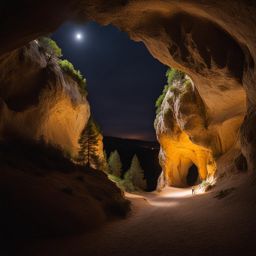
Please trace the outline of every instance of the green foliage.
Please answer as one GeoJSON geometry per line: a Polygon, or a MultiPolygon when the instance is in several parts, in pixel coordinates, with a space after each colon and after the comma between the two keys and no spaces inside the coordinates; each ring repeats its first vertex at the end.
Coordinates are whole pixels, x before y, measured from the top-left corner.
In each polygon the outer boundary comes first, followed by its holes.
{"type": "Polygon", "coordinates": [[[120,189],[124,190],[122,191],[131,192],[135,192],[137,189],[131,181],[126,179],[123,179],[120,183],[120,187],[121,185],[120,189]]]}
{"type": "Polygon", "coordinates": [[[185,78],[185,73],[181,71],[177,70],[173,68],[169,68],[166,73],[167,81],[168,85],[174,84],[172,83],[176,80],[181,80],[185,78]]]}
{"type": "Polygon", "coordinates": [[[128,171],[125,173],[124,180],[128,182],[128,183],[132,183],[134,187],[140,189],[145,190],[147,186],[146,179],[145,181],[144,175],[144,171],[141,167],[139,160],[136,154],[135,154],[132,159],[131,165],[128,171]]]}
{"type": "Polygon", "coordinates": [[[109,174],[108,176],[111,181],[115,182],[118,187],[122,190],[128,192],[132,192],[136,191],[145,190],[147,186],[147,185],[146,181],[144,177],[144,173],[143,169],[142,169],[137,156],[135,154],[132,159],[131,165],[129,169],[125,174],[123,179],[120,178],[120,176],[116,176],[115,173],[109,174]]]}
{"type": "Polygon", "coordinates": [[[119,177],[114,176],[116,175],[109,174],[108,177],[111,181],[115,183],[122,191],[130,192],[134,192],[136,189],[132,183],[133,182],[131,182],[127,179],[122,179],[119,177]]]}
{"type": "Polygon", "coordinates": [[[62,51],[55,41],[48,37],[40,37],[38,40],[39,46],[45,51],[48,56],[48,61],[49,61],[53,58],[51,57],[55,57],[60,60],[58,60],[59,65],[63,71],[70,75],[78,84],[81,93],[86,95],[87,93],[86,84],[86,80],[83,76],[80,71],[75,69],[72,63],[65,59],[64,60],[60,59],[62,56],[62,51]]]}
{"type": "Polygon", "coordinates": [[[158,98],[156,101],[155,106],[157,109],[157,114],[160,110],[160,108],[164,99],[165,96],[169,88],[168,84],[167,86],[166,84],[165,86],[162,93],[158,98]]]}
{"type": "MultiPolygon", "coordinates": [[[[166,94],[169,89],[176,95],[179,93],[179,89],[174,86],[174,82],[177,81],[184,80],[185,78],[185,73],[182,72],[173,68],[169,68],[166,73],[167,81],[168,84],[164,86],[164,88],[161,95],[160,95],[156,101],[155,105],[157,114],[160,112],[161,106],[165,97],[166,94]]],[[[186,83],[188,80],[183,81],[186,83]]]]}
{"type": "Polygon", "coordinates": [[[188,78],[186,81],[185,79],[184,86],[187,91],[190,87],[191,88],[192,85],[190,80],[188,78]]]}
{"type": "Polygon", "coordinates": [[[92,118],[90,118],[86,126],[83,130],[80,136],[79,142],[80,148],[76,161],[82,165],[86,165],[96,169],[102,170],[104,167],[104,163],[105,165],[104,159],[102,159],[100,155],[98,143],[100,143],[100,135],[101,137],[100,131],[98,126],[92,118]]]}
{"type": "Polygon", "coordinates": [[[110,171],[111,174],[117,177],[120,177],[121,176],[122,166],[121,160],[119,154],[117,150],[113,151],[115,152],[111,152],[108,162],[109,167],[110,171]]]}
{"type": "Polygon", "coordinates": [[[60,58],[62,55],[62,51],[60,47],[59,47],[55,41],[48,37],[42,37],[38,39],[39,46],[40,45],[46,52],[46,53],[50,55],[50,57],[54,56],[58,58],[60,58]]]}
{"type": "Polygon", "coordinates": [[[78,83],[81,93],[85,94],[86,92],[86,80],[83,76],[80,71],[75,69],[72,63],[65,59],[63,60],[59,60],[59,65],[63,71],[72,76],[74,80],[78,83]]]}
{"type": "Polygon", "coordinates": [[[179,88],[175,87],[174,85],[170,85],[169,88],[172,93],[176,96],[178,95],[180,91],[179,88]]]}
{"type": "Polygon", "coordinates": [[[174,92],[176,88],[174,85],[170,85],[169,88],[171,92],[174,92]]]}
{"type": "Polygon", "coordinates": [[[108,174],[108,178],[113,182],[118,183],[122,180],[121,178],[111,174],[108,174]]]}

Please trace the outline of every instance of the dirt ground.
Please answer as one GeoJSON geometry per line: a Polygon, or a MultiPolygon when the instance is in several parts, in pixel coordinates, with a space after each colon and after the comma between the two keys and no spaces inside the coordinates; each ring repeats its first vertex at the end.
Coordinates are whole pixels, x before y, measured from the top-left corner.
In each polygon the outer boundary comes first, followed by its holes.
{"type": "Polygon", "coordinates": [[[210,192],[199,195],[192,195],[191,188],[186,189],[166,188],[161,192],[145,193],[138,195],[126,194],[132,203],[132,212],[128,218],[108,223],[99,229],[84,235],[40,241],[25,241],[18,248],[18,255],[49,256],[99,256],[137,256],[146,255],[150,256],[189,255],[256,255],[255,243],[256,239],[256,199],[255,195],[256,187],[245,174],[231,177],[210,192]],[[227,189],[229,193],[221,193],[227,189]]]}

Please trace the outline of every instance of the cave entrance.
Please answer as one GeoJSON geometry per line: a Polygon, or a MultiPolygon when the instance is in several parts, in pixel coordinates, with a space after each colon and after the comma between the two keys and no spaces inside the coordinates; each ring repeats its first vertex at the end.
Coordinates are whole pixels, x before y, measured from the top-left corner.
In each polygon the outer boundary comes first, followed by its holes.
{"type": "Polygon", "coordinates": [[[199,174],[197,166],[194,164],[192,164],[188,170],[188,172],[186,178],[186,182],[188,186],[192,186],[198,183],[199,174]]]}
{"type": "Polygon", "coordinates": [[[134,41],[130,39],[127,33],[121,31],[112,25],[102,26],[94,22],[87,22],[83,24],[68,22],[61,27],[50,36],[59,46],[62,50],[62,59],[66,58],[85,76],[86,80],[87,99],[89,100],[91,115],[99,126],[103,136],[103,141],[105,152],[105,158],[110,162],[110,154],[116,151],[119,154],[122,168],[121,175],[122,177],[132,164],[132,160],[135,154],[138,158],[140,164],[146,175],[147,181],[147,190],[154,190],[157,184],[157,178],[161,171],[158,159],[159,144],[156,140],[155,132],[153,124],[156,114],[155,102],[161,94],[166,83],[166,74],[168,67],[161,63],[152,56],[143,43],[134,41]]]}
{"type": "Polygon", "coordinates": [[[99,124],[105,136],[129,139],[134,139],[146,141],[152,141],[156,140],[153,124],[155,117],[155,101],[161,95],[163,88],[166,83],[166,72],[168,68],[153,57],[143,43],[134,41],[130,39],[127,33],[121,31],[112,25],[102,26],[95,22],[87,22],[83,24],[79,24],[72,22],[66,23],[50,36],[55,40],[62,50],[63,58],[67,59],[86,77],[86,89],[89,91],[87,97],[90,103],[92,116],[99,124]]]}

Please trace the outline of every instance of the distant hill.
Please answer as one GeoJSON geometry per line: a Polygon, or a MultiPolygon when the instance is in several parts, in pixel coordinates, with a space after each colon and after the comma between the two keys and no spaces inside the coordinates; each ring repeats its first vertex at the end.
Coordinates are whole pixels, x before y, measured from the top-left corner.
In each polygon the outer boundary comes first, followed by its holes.
{"type": "Polygon", "coordinates": [[[104,147],[107,153],[108,158],[111,151],[117,150],[119,152],[123,166],[123,173],[129,169],[133,155],[137,154],[142,167],[145,172],[145,176],[147,180],[148,186],[148,191],[154,190],[156,186],[158,177],[160,175],[161,169],[158,159],[159,147],[160,149],[158,142],[144,141],[139,140],[127,139],[112,137],[105,136],[103,141],[104,143],[104,147]]]}

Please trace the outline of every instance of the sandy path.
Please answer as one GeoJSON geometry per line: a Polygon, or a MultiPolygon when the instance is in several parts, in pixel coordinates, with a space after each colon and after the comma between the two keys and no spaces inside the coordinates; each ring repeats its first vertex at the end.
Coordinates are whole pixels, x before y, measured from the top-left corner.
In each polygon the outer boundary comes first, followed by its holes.
{"type": "MultiPolygon", "coordinates": [[[[256,202],[255,197],[241,197],[249,188],[244,186],[236,189],[232,194],[220,200],[213,197],[217,191],[208,194],[192,196],[190,189],[179,189],[169,188],[161,193],[146,193],[141,196],[137,196],[127,195],[131,200],[133,204],[133,210],[131,216],[124,220],[109,223],[100,229],[88,234],[82,236],[41,242],[35,243],[19,250],[24,251],[24,255],[43,256],[59,255],[64,256],[128,256],[146,255],[150,256],[189,255],[256,255],[256,227],[255,223],[256,215],[256,202]]],[[[256,187],[250,188],[255,191],[256,187]]]]}

